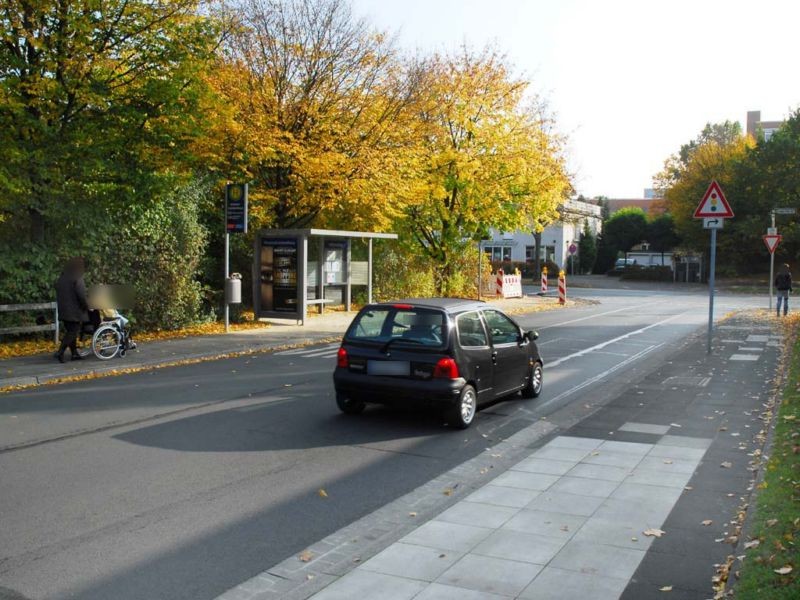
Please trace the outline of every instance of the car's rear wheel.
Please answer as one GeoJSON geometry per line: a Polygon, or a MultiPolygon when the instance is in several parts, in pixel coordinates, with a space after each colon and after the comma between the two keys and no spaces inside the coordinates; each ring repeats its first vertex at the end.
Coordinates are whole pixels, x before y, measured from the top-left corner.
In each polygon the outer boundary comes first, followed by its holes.
{"type": "Polygon", "coordinates": [[[344,413],[350,415],[356,415],[362,413],[365,407],[365,403],[361,401],[353,399],[343,394],[336,392],[336,400],[338,408],[344,413]]]}
{"type": "Polygon", "coordinates": [[[462,389],[458,401],[446,414],[448,424],[459,429],[464,429],[470,426],[475,416],[477,408],[477,395],[475,389],[472,385],[467,384],[462,389]]]}
{"type": "Polygon", "coordinates": [[[532,368],[530,378],[526,386],[522,390],[522,396],[525,398],[536,398],[540,396],[543,388],[543,369],[540,363],[536,362],[532,368]]]}

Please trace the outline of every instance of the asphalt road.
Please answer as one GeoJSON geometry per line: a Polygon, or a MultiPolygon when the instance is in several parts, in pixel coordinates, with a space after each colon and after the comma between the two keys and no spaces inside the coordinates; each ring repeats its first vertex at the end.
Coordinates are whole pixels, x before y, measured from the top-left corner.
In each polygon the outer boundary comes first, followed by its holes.
{"type": "MultiPolygon", "coordinates": [[[[459,432],[443,428],[439,418],[429,413],[372,408],[357,418],[340,415],[335,406],[330,378],[336,347],[317,347],[293,353],[259,355],[42,388],[0,396],[0,599],[14,591],[30,599],[210,599],[334,531],[411,490],[542,417],[566,410],[578,415],[624,386],[626,372],[654,367],[689,333],[703,326],[707,318],[707,296],[699,294],[612,290],[576,290],[574,294],[600,301],[597,305],[518,317],[523,327],[540,330],[539,346],[545,359],[545,391],[538,401],[512,399],[481,410],[471,430],[459,432]]],[[[716,314],[763,304],[763,300],[742,296],[718,296],[716,314]]]]}

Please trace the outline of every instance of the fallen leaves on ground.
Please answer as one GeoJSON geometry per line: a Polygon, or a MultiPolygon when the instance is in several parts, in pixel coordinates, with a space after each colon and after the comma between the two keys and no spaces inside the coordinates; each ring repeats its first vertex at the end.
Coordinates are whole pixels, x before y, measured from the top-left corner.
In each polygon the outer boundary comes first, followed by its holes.
{"type": "Polygon", "coordinates": [[[714,521],[710,519],[706,519],[706,520],[701,521],[701,525],[706,526],[710,526],[713,522],[714,521]]]}
{"type": "Polygon", "coordinates": [[[671,586],[664,586],[660,588],[659,587],[659,591],[664,592],[670,592],[673,590],[673,586],[669,585],[671,586]]]}
{"type": "Polygon", "coordinates": [[[780,575],[786,575],[792,572],[793,570],[792,566],[787,565],[785,566],[774,570],[774,572],[780,575]]]}
{"type": "Polygon", "coordinates": [[[325,489],[319,489],[318,491],[318,495],[323,498],[327,498],[328,496],[328,495],[325,489]]]}
{"type": "Polygon", "coordinates": [[[759,546],[761,541],[757,540],[754,540],[747,542],[744,544],[744,548],[747,549],[755,548],[759,546]]]}
{"type": "Polygon", "coordinates": [[[313,552],[309,550],[305,550],[298,555],[298,559],[302,562],[310,562],[314,556],[313,552]]]}
{"type": "MultiPolygon", "coordinates": [[[[137,332],[135,337],[137,342],[146,342],[198,336],[225,334],[224,322],[212,322],[196,325],[177,330],[158,330],[146,332],[137,332]]],[[[29,339],[10,342],[4,342],[0,347],[0,359],[34,355],[52,352],[56,345],[51,339],[29,339]]],[[[259,329],[267,329],[272,326],[267,323],[252,320],[252,312],[244,316],[247,320],[241,323],[231,323],[229,328],[233,331],[259,329]]]]}
{"type": "Polygon", "coordinates": [[[643,534],[646,536],[654,537],[659,538],[666,533],[665,531],[655,528],[649,528],[645,530],[644,529],[643,534]]]}
{"type": "Polygon", "coordinates": [[[728,461],[724,461],[719,465],[723,468],[731,468],[732,466],[732,462],[728,461]]]}

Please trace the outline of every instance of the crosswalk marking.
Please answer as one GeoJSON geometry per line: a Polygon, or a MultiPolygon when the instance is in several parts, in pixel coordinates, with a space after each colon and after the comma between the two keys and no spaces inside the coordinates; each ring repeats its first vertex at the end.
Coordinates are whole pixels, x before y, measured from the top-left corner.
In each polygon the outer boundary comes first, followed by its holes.
{"type": "Polygon", "coordinates": [[[287,356],[296,356],[304,358],[331,358],[337,355],[339,344],[335,343],[319,347],[307,348],[301,348],[277,352],[276,355],[287,356]]]}

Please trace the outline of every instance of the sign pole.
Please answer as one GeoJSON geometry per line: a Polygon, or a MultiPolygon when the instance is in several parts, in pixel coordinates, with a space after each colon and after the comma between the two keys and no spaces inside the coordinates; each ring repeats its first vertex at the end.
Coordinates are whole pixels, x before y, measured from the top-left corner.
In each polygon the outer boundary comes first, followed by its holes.
{"type": "Polygon", "coordinates": [[[713,320],[714,305],[715,281],[716,242],[717,229],[711,229],[710,258],[709,281],[709,318],[708,325],[707,348],[707,353],[711,354],[712,344],[713,320]]]}
{"type": "MultiPolygon", "coordinates": [[[[248,230],[248,183],[230,183],[225,185],[225,227],[224,250],[224,329],[225,333],[229,333],[229,286],[233,285],[229,281],[230,275],[230,264],[229,260],[230,250],[230,233],[241,233],[246,234],[248,230]]],[[[241,302],[240,297],[235,303],[241,302]]],[[[230,291],[231,296],[235,293],[230,291]]]]}
{"type": "Polygon", "coordinates": [[[717,230],[723,227],[725,219],[732,218],[734,214],[721,188],[716,180],[712,180],[693,215],[697,219],[703,219],[703,227],[711,230],[710,247],[709,282],[709,313],[707,343],[707,351],[710,355],[712,348],[712,342],[714,307],[716,250],[717,230]]]}
{"type": "MultiPolygon", "coordinates": [[[[769,284],[770,286],[769,291],[769,307],[770,313],[772,310],[773,295],[774,293],[773,287],[774,281],[774,252],[770,252],[770,279],[769,284]]],[[[767,233],[772,233],[776,231],[775,220],[775,212],[774,209],[771,213],[771,226],[772,230],[767,233]]]]}
{"type": "MultiPolygon", "coordinates": [[[[224,244],[224,273],[225,281],[227,282],[229,275],[229,241],[230,235],[226,230],[224,244]]],[[[225,333],[229,333],[229,305],[226,297],[224,303],[224,321],[225,333]]]]}

